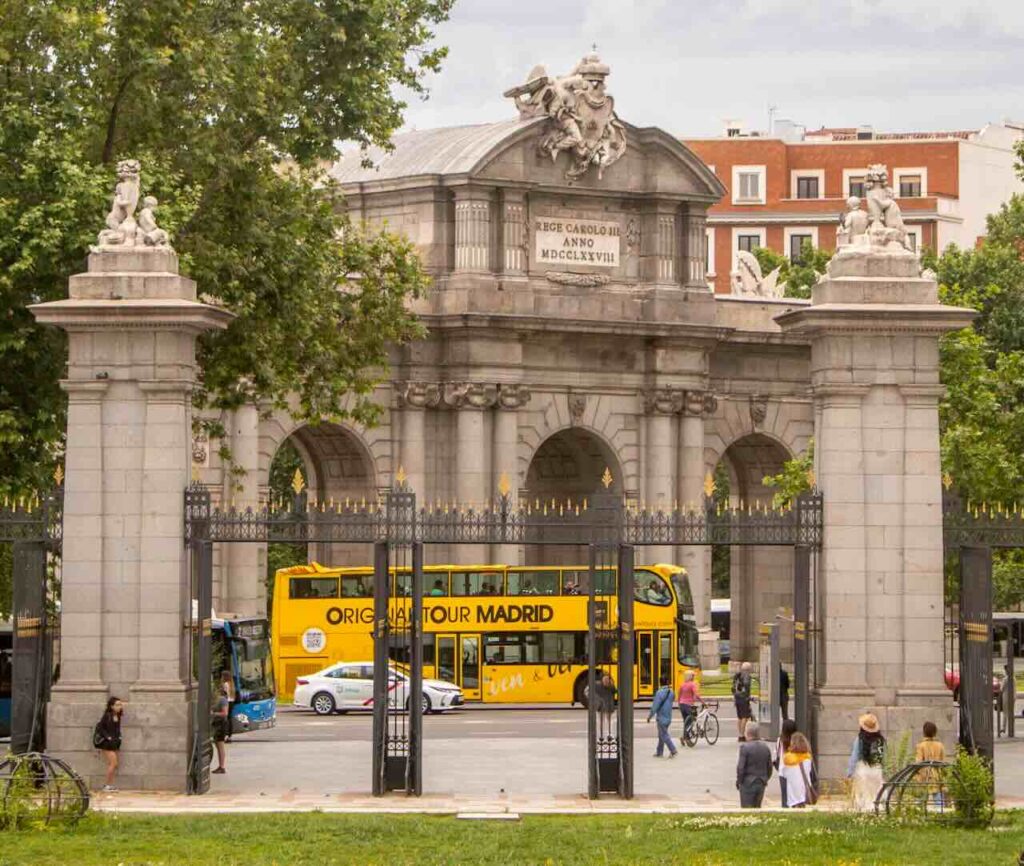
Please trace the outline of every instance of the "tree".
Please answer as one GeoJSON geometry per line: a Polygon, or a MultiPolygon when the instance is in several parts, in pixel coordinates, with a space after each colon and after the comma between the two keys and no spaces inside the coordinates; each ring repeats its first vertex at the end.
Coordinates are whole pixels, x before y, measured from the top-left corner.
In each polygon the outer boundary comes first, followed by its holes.
{"type": "Polygon", "coordinates": [[[401,122],[404,104],[397,91],[424,95],[423,75],[437,69],[446,51],[430,47],[433,25],[446,19],[453,0],[250,0],[148,0],[143,4],[122,0],[26,0],[0,9],[0,315],[0,491],[26,490],[45,484],[60,453],[65,404],[58,386],[65,360],[64,338],[57,330],[37,327],[26,308],[31,303],[61,298],[102,225],[119,157],[142,159],[144,191],[161,199],[160,218],[191,277],[238,315],[228,330],[201,339],[199,407],[223,410],[255,398],[283,408],[290,394],[298,395],[297,414],[307,421],[350,416],[369,424],[377,417],[371,390],[386,368],[386,348],[420,333],[405,303],[427,284],[410,244],[389,233],[368,234],[344,216],[338,194],[324,172],[340,141],[384,144],[401,122]]]}
{"type": "Polygon", "coordinates": [[[764,247],[756,247],[753,252],[757,259],[763,274],[767,275],[776,268],[780,268],[779,283],[785,283],[784,297],[810,299],[812,287],[826,270],[827,265],[834,253],[817,248],[808,242],[804,242],[799,259],[792,261],[786,256],[764,247]]]}
{"type": "Polygon", "coordinates": [[[783,463],[782,471],[774,476],[765,476],[762,482],[765,486],[777,489],[773,497],[773,508],[788,508],[800,494],[810,490],[812,486],[814,457],[814,441],[812,437],[808,442],[807,449],[801,454],[783,463]]]}
{"type": "MultiPolygon", "coordinates": [[[[287,439],[277,451],[271,464],[269,483],[269,495],[272,502],[291,502],[294,493],[293,482],[296,471],[300,471],[306,481],[310,475],[298,452],[287,439]]],[[[277,542],[267,544],[267,572],[265,576],[268,617],[272,612],[272,603],[276,573],[279,569],[307,563],[308,553],[306,544],[277,542]]]]}

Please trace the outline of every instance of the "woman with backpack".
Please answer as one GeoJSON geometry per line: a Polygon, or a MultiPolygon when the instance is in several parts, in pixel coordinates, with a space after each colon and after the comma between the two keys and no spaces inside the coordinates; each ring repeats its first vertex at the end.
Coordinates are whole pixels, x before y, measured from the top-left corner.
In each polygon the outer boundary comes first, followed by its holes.
{"type": "Polygon", "coordinates": [[[124,707],[123,702],[117,696],[113,696],[108,699],[104,713],[94,729],[93,744],[102,754],[106,763],[105,783],[102,789],[105,792],[112,792],[117,790],[113,783],[119,764],[119,750],[121,746],[121,724],[124,707]]]}
{"type": "Polygon", "coordinates": [[[881,732],[877,717],[871,713],[866,713],[859,718],[859,732],[853,743],[848,765],[847,778],[851,778],[855,808],[862,811],[871,811],[884,782],[883,765],[886,741],[881,732]]]}

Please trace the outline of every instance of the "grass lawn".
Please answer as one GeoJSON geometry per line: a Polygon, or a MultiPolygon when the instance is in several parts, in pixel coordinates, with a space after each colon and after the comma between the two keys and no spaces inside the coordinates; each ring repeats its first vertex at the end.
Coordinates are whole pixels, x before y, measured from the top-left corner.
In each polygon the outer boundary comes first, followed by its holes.
{"type": "Polygon", "coordinates": [[[873,864],[1015,864],[1024,846],[1024,812],[1005,812],[986,830],[959,830],[947,827],[896,824],[864,816],[816,814],[764,815],[528,817],[519,822],[461,821],[451,817],[301,814],[210,816],[90,816],[74,830],[0,832],[1,866],[67,864],[78,866],[175,866],[179,864],[219,866],[323,866],[327,864],[530,864],[683,863],[694,866],[717,864],[823,864],[853,866],[873,864]]]}

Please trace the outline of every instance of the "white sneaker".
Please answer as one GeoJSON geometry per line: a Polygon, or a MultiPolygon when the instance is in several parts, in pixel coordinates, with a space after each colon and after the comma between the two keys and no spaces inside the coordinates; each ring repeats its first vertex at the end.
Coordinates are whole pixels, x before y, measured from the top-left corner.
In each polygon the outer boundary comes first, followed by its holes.
{"type": "Polygon", "coordinates": [[[115,786],[111,785],[104,785],[101,790],[108,793],[111,792],[116,792],[119,790],[115,786]]]}

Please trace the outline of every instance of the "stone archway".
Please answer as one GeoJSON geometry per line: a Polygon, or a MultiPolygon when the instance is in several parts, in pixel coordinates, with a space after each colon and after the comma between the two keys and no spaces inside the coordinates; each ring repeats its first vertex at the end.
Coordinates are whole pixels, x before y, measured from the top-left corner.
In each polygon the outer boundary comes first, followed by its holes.
{"type": "MultiPolygon", "coordinates": [[[[278,450],[286,443],[293,447],[301,459],[310,499],[318,503],[343,502],[347,499],[373,501],[376,497],[376,473],[372,456],[358,436],[352,430],[334,423],[324,422],[317,425],[305,425],[294,430],[282,443],[278,450]]],[[[317,543],[307,552],[310,558],[327,565],[366,565],[372,563],[372,552],[368,545],[336,545],[317,543]]]]}
{"type": "MultiPolygon", "coordinates": [[[[774,620],[781,609],[792,609],[793,551],[787,547],[756,547],[736,546],[728,549],[729,596],[730,602],[730,657],[732,661],[756,661],[758,638],[758,623],[774,620]]],[[[762,483],[765,476],[778,474],[792,455],[780,442],[762,433],[752,433],[737,439],[725,451],[719,464],[728,478],[729,496],[732,503],[770,505],[775,491],[762,483]]],[[[781,631],[783,660],[791,659],[791,633],[784,627],[781,631]]]]}
{"type": "MultiPolygon", "coordinates": [[[[612,480],[608,488],[612,493],[622,493],[622,484],[620,463],[611,448],[601,437],[583,427],[571,427],[555,433],[542,442],[533,455],[527,470],[525,496],[529,502],[566,502],[581,503],[606,489],[602,480],[606,469],[610,472],[612,480]]],[[[530,546],[525,551],[525,564],[585,564],[589,559],[586,545],[576,546],[530,546]]]]}

